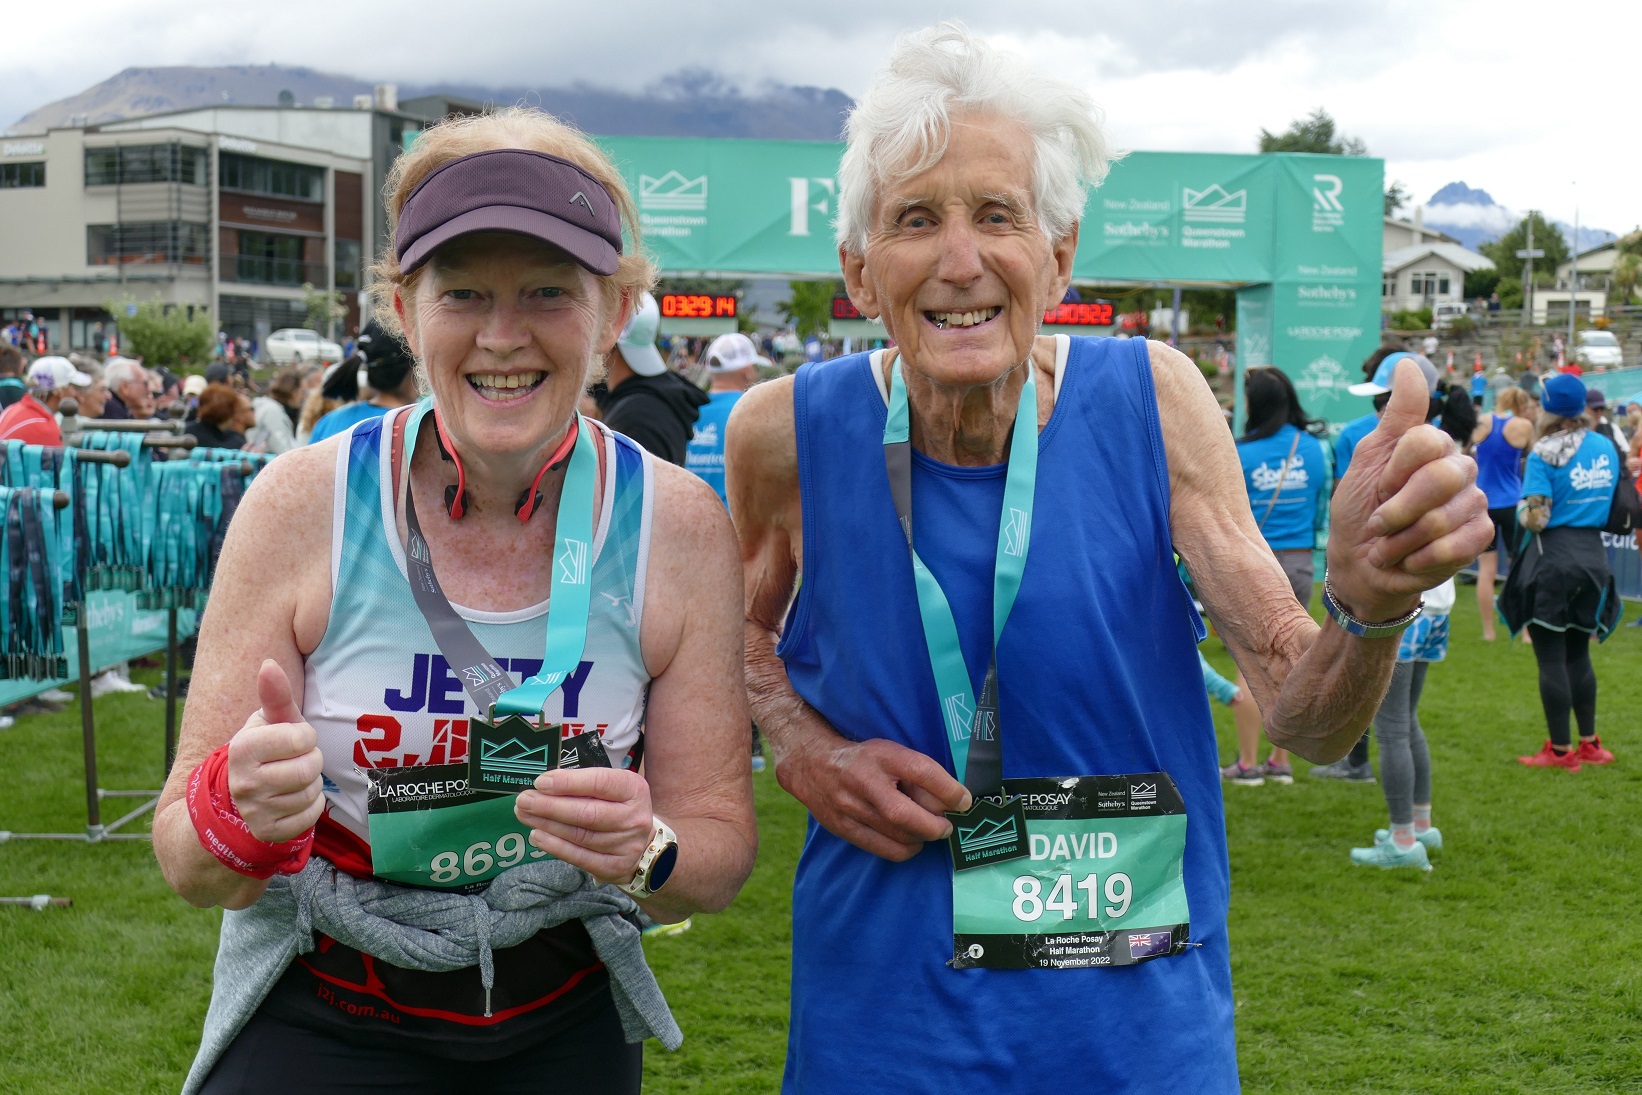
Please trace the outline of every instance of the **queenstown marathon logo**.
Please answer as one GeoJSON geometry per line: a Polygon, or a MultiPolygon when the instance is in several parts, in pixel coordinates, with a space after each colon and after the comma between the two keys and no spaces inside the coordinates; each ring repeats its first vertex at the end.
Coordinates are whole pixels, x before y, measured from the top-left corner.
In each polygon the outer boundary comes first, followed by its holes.
{"type": "Polygon", "coordinates": [[[1281,458],[1273,466],[1263,463],[1250,472],[1251,482],[1255,489],[1262,492],[1275,490],[1281,482],[1285,491],[1304,491],[1309,483],[1309,475],[1304,469],[1304,458],[1296,454],[1292,459],[1281,458]]]}
{"type": "Polygon", "coordinates": [[[657,237],[691,238],[697,228],[703,228],[707,225],[706,209],[709,178],[705,175],[690,179],[676,170],[671,170],[659,177],[640,174],[638,203],[644,234],[657,237]]]}
{"type": "Polygon", "coordinates": [[[569,585],[584,585],[587,581],[587,570],[586,559],[588,546],[586,542],[567,538],[564,551],[557,560],[559,568],[560,580],[569,585]]]}
{"type": "Polygon", "coordinates": [[[1026,512],[1011,506],[1008,522],[1005,528],[1005,553],[1013,557],[1023,556],[1028,551],[1030,530],[1030,515],[1026,512]]]}
{"type": "Polygon", "coordinates": [[[1230,249],[1232,241],[1245,238],[1247,232],[1243,227],[1247,213],[1247,189],[1229,192],[1217,183],[1200,190],[1184,187],[1182,191],[1182,220],[1181,243],[1183,247],[1202,249],[1230,249]]]}
{"type": "Polygon", "coordinates": [[[950,736],[954,742],[967,740],[971,733],[974,713],[965,696],[960,694],[947,697],[943,702],[943,708],[950,736]]]}
{"type": "Polygon", "coordinates": [[[1314,203],[1312,223],[1314,232],[1333,232],[1344,224],[1344,208],[1341,199],[1343,180],[1338,176],[1330,174],[1314,174],[1312,194],[1314,203]]]}
{"type": "Polygon", "coordinates": [[[1615,475],[1608,455],[1599,455],[1589,465],[1577,464],[1570,467],[1569,474],[1570,485],[1575,490],[1584,490],[1607,489],[1613,487],[1615,475]]]}
{"type": "Polygon", "coordinates": [[[639,183],[639,208],[646,211],[661,210],[702,211],[706,209],[708,190],[708,177],[704,174],[692,179],[685,176],[676,170],[669,170],[664,176],[656,177],[641,173],[639,183]]]}

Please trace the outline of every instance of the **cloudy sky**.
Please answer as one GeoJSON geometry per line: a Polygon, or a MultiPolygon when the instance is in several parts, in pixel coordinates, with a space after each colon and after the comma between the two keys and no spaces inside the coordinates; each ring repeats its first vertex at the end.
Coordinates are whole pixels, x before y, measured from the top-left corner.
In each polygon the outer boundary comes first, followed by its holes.
{"type": "Polygon", "coordinates": [[[431,82],[443,79],[556,87],[579,81],[635,91],[684,67],[707,67],[751,88],[766,80],[861,91],[899,30],[953,17],[1059,70],[1096,94],[1120,147],[1151,150],[1253,151],[1260,128],[1275,130],[1322,105],[1422,201],[1443,184],[1461,179],[1514,209],[1540,208],[1550,216],[1622,232],[1642,223],[1642,146],[1628,130],[1642,90],[1632,74],[1632,47],[1642,31],[1642,6],[1628,0],[1581,0],[1536,7],[1474,1],[1162,0],[1034,5],[1047,16],[1035,24],[999,16],[1026,6],[958,0],[843,0],[799,6],[751,0],[571,4],[558,0],[473,0],[465,5],[408,0],[383,5],[287,0],[274,4],[226,4],[201,0],[69,0],[7,24],[7,72],[0,84],[0,128],[40,104],[77,92],[129,66],[294,63],[377,81],[431,82]]]}

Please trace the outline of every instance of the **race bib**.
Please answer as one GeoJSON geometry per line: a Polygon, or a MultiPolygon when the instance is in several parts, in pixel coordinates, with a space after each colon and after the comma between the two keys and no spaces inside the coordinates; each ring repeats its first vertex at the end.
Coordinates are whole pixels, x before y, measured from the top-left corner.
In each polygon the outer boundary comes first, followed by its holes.
{"type": "Polygon", "coordinates": [[[1025,816],[1027,857],[953,872],[954,968],[1065,969],[1126,965],[1182,953],[1188,944],[1190,918],[1182,871],[1187,819],[1179,791],[1167,773],[1004,780],[1004,795],[1020,797],[1025,816]]]}
{"type": "Polygon", "coordinates": [[[467,763],[370,769],[367,805],[373,874],[381,878],[413,886],[453,890],[479,889],[502,871],[525,862],[549,857],[528,843],[529,829],[514,816],[515,796],[486,793],[470,788],[467,763]]]}

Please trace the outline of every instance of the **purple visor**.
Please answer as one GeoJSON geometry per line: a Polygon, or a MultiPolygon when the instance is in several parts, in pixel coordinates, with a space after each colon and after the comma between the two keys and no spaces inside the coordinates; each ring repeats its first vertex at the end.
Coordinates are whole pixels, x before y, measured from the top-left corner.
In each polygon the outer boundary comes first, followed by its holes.
{"type": "Polygon", "coordinates": [[[399,215],[396,232],[396,253],[402,273],[408,274],[426,262],[436,248],[460,236],[489,230],[525,235],[561,249],[593,273],[606,277],[616,271],[622,247],[620,223],[616,205],[603,185],[584,170],[561,158],[523,149],[500,149],[475,153],[444,164],[416,186],[399,215]]]}

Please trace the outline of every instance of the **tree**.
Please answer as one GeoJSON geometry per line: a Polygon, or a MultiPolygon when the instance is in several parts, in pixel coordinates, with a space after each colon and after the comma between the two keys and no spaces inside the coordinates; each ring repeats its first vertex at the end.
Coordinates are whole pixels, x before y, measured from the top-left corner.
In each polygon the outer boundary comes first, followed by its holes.
{"type": "Polygon", "coordinates": [[[1485,269],[1465,272],[1463,294],[1468,299],[1487,298],[1495,291],[1501,277],[1498,269],[1485,269]]]}
{"type": "Polygon", "coordinates": [[[1624,252],[1617,258],[1611,273],[1611,281],[1618,299],[1617,303],[1624,305],[1629,304],[1638,284],[1642,279],[1642,262],[1634,252],[1624,252]]]}
{"type": "Polygon", "coordinates": [[[304,282],[302,287],[306,312],[306,325],[328,339],[335,336],[334,324],[348,314],[344,296],[340,291],[334,292],[315,287],[310,283],[304,282]]]}
{"type": "Polygon", "coordinates": [[[1284,134],[1275,135],[1262,128],[1259,140],[1259,153],[1286,152],[1362,156],[1367,154],[1366,145],[1359,139],[1338,135],[1335,122],[1325,109],[1319,107],[1305,118],[1295,120],[1284,134]]]}
{"type": "Polygon", "coordinates": [[[792,324],[796,333],[801,339],[813,334],[826,334],[831,316],[831,301],[836,294],[842,291],[842,286],[834,281],[793,281],[789,283],[791,297],[777,306],[785,320],[792,324]]]}
{"type": "MultiPolygon", "coordinates": [[[[1537,212],[1531,211],[1522,221],[1497,240],[1480,245],[1481,252],[1494,261],[1501,279],[1512,279],[1518,282],[1519,290],[1525,267],[1525,260],[1516,256],[1516,252],[1527,248],[1528,226],[1532,222],[1533,247],[1546,253],[1534,260],[1535,282],[1544,274],[1554,274],[1558,265],[1569,261],[1570,255],[1568,244],[1560,232],[1537,212]]],[[[1502,303],[1505,294],[1501,289],[1502,303]]]]}
{"type": "MultiPolygon", "coordinates": [[[[1287,131],[1278,135],[1261,128],[1258,149],[1259,153],[1303,153],[1354,156],[1365,156],[1369,153],[1362,139],[1339,134],[1335,120],[1320,106],[1306,117],[1292,121],[1287,131]]],[[[1409,192],[1400,181],[1392,181],[1384,193],[1384,216],[1393,216],[1410,198],[1409,192]]]]}
{"type": "Polygon", "coordinates": [[[1387,187],[1384,193],[1384,215],[1388,217],[1394,216],[1408,201],[1410,196],[1408,191],[1401,181],[1392,181],[1387,187]]]}
{"type": "Polygon", "coordinates": [[[191,317],[183,306],[163,302],[157,299],[145,302],[105,302],[104,309],[116,317],[123,351],[129,356],[140,357],[147,366],[176,366],[207,361],[210,356],[216,339],[209,316],[203,307],[196,308],[191,317]]]}

